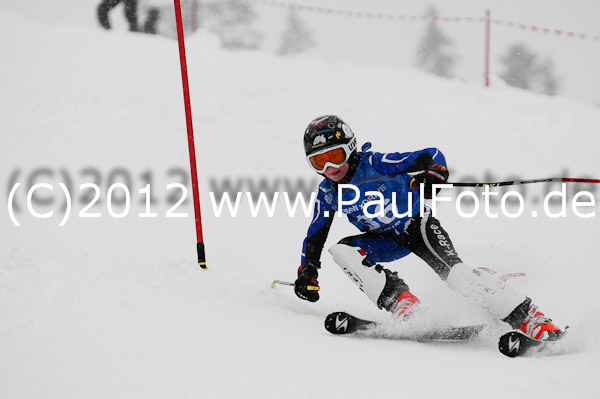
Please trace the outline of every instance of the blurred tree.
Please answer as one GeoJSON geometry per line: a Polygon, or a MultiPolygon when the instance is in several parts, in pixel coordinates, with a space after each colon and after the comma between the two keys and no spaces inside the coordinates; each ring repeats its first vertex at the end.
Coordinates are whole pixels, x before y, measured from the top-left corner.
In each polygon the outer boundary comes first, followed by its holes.
{"type": "Polygon", "coordinates": [[[200,16],[200,26],[206,28],[219,36],[224,47],[234,49],[254,49],[258,48],[262,39],[262,35],[251,26],[256,17],[255,11],[250,3],[244,0],[219,0],[217,1],[210,1],[200,2],[199,12],[200,16]]]}
{"type": "Polygon", "coordinates": [[[283,34],[281,44],[277,54],[284,55],[289,55],[304,52],[315,44],[311,33],[303,22],[298,16],[296,10],[290,9],[288,16],[288,23],[286,31],[283,34]]]}
{"type": "Polygon", "coordinates": [[[547,58],[545,62],[539,67],[539,72],[541,76],[541,91],[546,94],[551,95],[557,95],[559,86],[559,81],[554,71],[554,63],[551,58],[547,58]]]}
{"type": "Polygon", "coordinates": [[[506,69],[504,71],[500,76],[508,85],[525,89],[530,89],[533,84],[533,81],[537,73],[537,69],[536,65],[537,61],[537,55],[532,52],[528,47],[523,44],[518,43],[513,45],[509,48],[508,53],[500,60],[506,69]]]}
{"type": "MultiPolygon", "coordinates": [[[[453,46],[451,41],[442,31],[439,27],[437,20],[435,18],[431,18],[427,26],[425,34],[419,44],[417,62],[417,67],[426,71],[442,77],[449,78],[454,76],[453,69],[457,59],[456,55],[453,51],[453,46]]],[[[437,17],[437,12],[434,7],[430,7],[427,13],[428,17],[437,17]]]]}
{"type": "Polygon", "coordinates": [[[501,60],[504,67],[504,71],[500,76],[508,85],[551,95],[557,94],[558,90],[558,80],[554,72],[554,62],[549,58],[544,62],[540,64],[538,55],[536,54],[524,44],[518,43],[512,45],[505,56],[501,60]]]}

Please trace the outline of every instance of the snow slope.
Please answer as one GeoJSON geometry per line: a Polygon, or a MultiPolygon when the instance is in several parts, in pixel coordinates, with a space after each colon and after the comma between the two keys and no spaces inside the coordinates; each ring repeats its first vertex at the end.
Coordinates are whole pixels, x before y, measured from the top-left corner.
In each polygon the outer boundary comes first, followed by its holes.
{"type": "MultiPolygon", "coordinates": [[[[488,170],[498,178],[561,175],[583,176],[596,173],[600,110],[560,98],[548,98],[508,88],[485,89],[465,82],[441,80],[410,69],[353,66],[299,57],[286,59],[258,53],[222,51],[215,38],[199,33],[187,42],[201,197],[209,271],[201,271],[194,263],[194,218],[166,218],[166,185],[179,179],[169,175],[170,168],[186,168],[188,160],[177,45],[166,38],[35,24],[4,11],[0,16],[0,38],[4,52],[0,61],[1,180],[4,188],[0,220],[3,244],[0,248],[0,398],[343,397],[503,398],[519,395],[530,397],[590,397],[599,389],[600,353],[599,343],[597,244],[598,216],[590,219],[568,218],[461,219],[450,204],[441,208],[440,217],[464,260],[506,272],[527,272],[512,284],[528,293],[558,324],[573,326],[561,356],[515,360],[502,357],[495,348],[497,336],[507,327],[489,319],[476,305],[450,291],[414,256],[392,263],[427,306],[419,322],[490,323],[478,342],[468,344],[424,344],[395,340],[332,337],[321,326],[326,313],[341,309],[366,317],[385,319],[324,254],[321,275],[322,299],[314,305],[297,300],[288,287],[268,288],[273,278],[293,280],[309,219],[299,214],[291,219],[281,207],[271,219],[263,212],[254,219],[245,204],[237,217],[215,217],[208,194],[210,181],[230,177],[315,179],[304,161],[300,137],[307,122],[323,113],[338,113],[352,126],[360,142],[373,141],[375,151],[407,151],[435,145],[445,152],[455,180],[483,179],[488,170]],[[105,200],[93,209],[103,217],[86,219],[74,216],[61,228],[59,205],[53,217],[41,220],[18,213],[22,227],[15,227],[6,212],[9,187],[17,181],[24,183],[43,167],[46,172],[34,181],[58,184],[70,178],[81,208],[77,186],[100,177],[103,187],[117,167],[131,177],[132,212],[122,220],[109,216],[105,200]],[[152,172],[158,218],[140,218],[142,176],[152,172]]],[[[345,222],[335,221],[327,246],[356,231],[345,222]]],[[[39,195],[61,205],[59,188],[39,195]]],[[[17,203],[25,208],[25,193],[17,192],[17,203]]],[[[189,200],[179,211],[193,212],[189,200]]],[[[52,205],[39,205],[39,211],[52,209],[52,205]]]]}

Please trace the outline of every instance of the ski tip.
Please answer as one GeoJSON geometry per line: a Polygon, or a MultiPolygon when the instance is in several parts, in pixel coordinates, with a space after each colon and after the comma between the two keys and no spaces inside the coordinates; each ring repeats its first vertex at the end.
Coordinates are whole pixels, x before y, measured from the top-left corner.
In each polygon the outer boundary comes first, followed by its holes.
{"type": "Polygon", "coordinates": [[[514,332],[510,332],[501,336],[498,343],[498,348],[501,353],[506,356],[511,358],[518,357],[522,352],[523,346],[522,348],[521,338],[518,333],[514,332]]]}
{"type": "Polygon", "coordinates": [[[511,331],[506,333],[500,337],[498,345],[499,351],[505,356],[513,358],[526,355],[533,347],[539,347],[547,342],[545,341],[540,341],[531,338],[518,331],[511,331]]]}
{"type": "Polygon", "coordinates": [[[344,312],[333,312],[328,315],[325,319],[324,325],[326,330],[332,334],[343,334],[348,333],[348,328],[350,320],[350,315],[344,312]]]}
{"type": "Polygon", "coordinates": [[[540,353],[556,353],[556,351],[551,351],[547,352],[544,350],[564,338],[566,334],[564,329],[560,333],[544,340],[540,340],[534,339],[526,335],[519,331],[511,331],[501,336],[499,340],[498,346],[501,353],[509,357],[530,356],[534,356],[540,353]]]}

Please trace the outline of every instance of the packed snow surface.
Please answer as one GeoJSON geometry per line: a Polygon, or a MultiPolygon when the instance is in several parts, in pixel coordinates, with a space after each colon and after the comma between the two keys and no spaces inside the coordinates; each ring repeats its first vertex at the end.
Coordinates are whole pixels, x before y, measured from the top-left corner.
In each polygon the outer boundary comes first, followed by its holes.
{"type": "MultiPolygon", "coordinates": [[[[430,344],[398,340],[331,336],[322,326],[325,315],[341,309],[365,318],[386,319],[336,266],[325,250],[320,274],[321,300],[314,305],[297,299],[289,286],[268,287],[273,279],[294,281],[303,239],[310,220],[301,213],[289,218],[281,199],[272,218],[263,210],[253,218],[247,203],[241,203],[239,216],[215,216],[209,193],[226,178],[269,183],[275,179],[308,182],[316,189],[317,177],[306,165],[300,139],[307,123],[320,114],[336,113],[346,120],[362,143],[372,141],[374,151],[387,152],[439,147],[447,157],[452,181],[563,176],[599,178],[600,109],[558,97],[545,97],[495,84],[489,89],[460,81],[442,80],[411,69],[329,63],[305,57],[281,58],[257,52],[224,52],[215,38],[200,31],[186,40],[208,272],[195,265],[195,231],[190,198],[175,211],[190,213],[186,218],[166,217],[168,196],[179,198],[178,188],[167,191],[166,184],[184,181],[177,171],[189,168],[177,43],[164,37],[37,24],[5,12],[0,15],[0,97],[2,198],[0,264],[0,398],[277,398],[281,397],[376,398],[506,398],[593,397],[600,388],[599,316],[598,215],[584,220],[569,210],[565,219],[544,217],[536,188],[528,186],[525,216],[517,218],[460,217],[451,202],[442,205],[437,214],[464,260],[502,273],[523,272],[528,276],[510,280],[561,326],[571,325],[569,335],[552,356],[517,359],[504,358],[496,349],[497,337],[509,327],[488,317],[477,305],[449,290],[424,263],[412,255],[388,265],[405,279],[425,306],[412,325],[487,323],[476,343],[430,344]],[[125,218],[110,216],[106,199],[108,183],[126,182],[131,195],[131,210],[125,218]],[[38,212],[56,211],[46,220],[27,216],[25,186],[34,182],[53,184],[55,190],[41,189],[35,204],[38,212]],[[99,218],[79,218],[79,211],[91,200],[93,191],[79,191],[79,184],[96,182],[103,188],[99,202],[88,211],[102,213],[99,218]],[[67,183],[74,198],[72,215],[63,227],[59,227],[64,211],[60,182],[67,183]],[[143,188],[151,179],[156,219],[137,216],[145,210],[143,188]],[[23,184],[14,196],[20,228],[9,217],[7,195],[17,181],[23,184]],[[531,217],[531,209],[540,209],[540,217],[531,217]]],[[[326,248],[345,236],[358,233],[343,219],[335,220],[326,248]]],[[[125,209],[119,202],[112,213],[125,209]]]]}

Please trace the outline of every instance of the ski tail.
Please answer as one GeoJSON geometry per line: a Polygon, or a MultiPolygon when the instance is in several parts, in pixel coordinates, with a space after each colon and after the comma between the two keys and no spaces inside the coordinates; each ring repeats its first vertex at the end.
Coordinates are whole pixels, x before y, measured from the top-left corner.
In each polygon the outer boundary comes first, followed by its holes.
{"type": "Polygon", "coordinates": [[[424,332],[417,337],[424,341],[464,341],[474,339],[483,329],[485,325],[468,325],[470,326],[449,327],[439,328],[424,332]]]}
{"type": "Polygon", "coordinates": [[[421,331],[404,331],[400,329],[392,331],[386,328],[382,330],[377,328],[383,325],[375,321],[365,320],[344,312],[335,312],[328,315],[325,320],[325,327],[327,331],[335,335],[348,334],[365,331],[367,336],[402,339],[420,341],[465,341],[475,339],[484,327],[484,325],[474,325],[455,327],[438,327],[421,331]]]}

